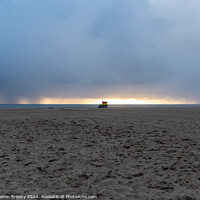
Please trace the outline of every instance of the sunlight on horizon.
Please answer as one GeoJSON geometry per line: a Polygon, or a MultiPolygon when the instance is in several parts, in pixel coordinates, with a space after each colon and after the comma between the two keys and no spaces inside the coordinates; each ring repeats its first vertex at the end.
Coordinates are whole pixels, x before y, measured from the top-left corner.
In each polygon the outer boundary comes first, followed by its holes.
{"type": "Polygon", "coordinates": [[[58,98],[44,97],[36,101],[32,101],[26,98],[22,98],[16,103],[21,104],[101,104],[102,99],[103,100],[108,101],[108,104],[194,104],[198,102],[196,102],[184,99],[176,99],[178,100],[170,99],[144,99],[137,99],[133,98],[125,99],[103,98],[105,99],[91,98],[58,98]]]}

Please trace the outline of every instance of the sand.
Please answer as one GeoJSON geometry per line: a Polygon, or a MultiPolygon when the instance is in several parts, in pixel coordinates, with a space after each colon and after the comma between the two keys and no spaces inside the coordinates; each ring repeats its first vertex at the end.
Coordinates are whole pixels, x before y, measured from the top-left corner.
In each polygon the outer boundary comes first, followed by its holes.
{"type": "Polygon", "coordinates": [[[110,108],[106,109],[90,108],[70,109],[58,108],[10,109],[0,108],[0,115],[0,196],[5,195],[95,195],[100,200],[114,199],[133,200],[137,199],[152,200],[172,199],[179,200],[187,200],[200,199],[200,108],[142,108],[137,107],[133,108],[110,108]]]}

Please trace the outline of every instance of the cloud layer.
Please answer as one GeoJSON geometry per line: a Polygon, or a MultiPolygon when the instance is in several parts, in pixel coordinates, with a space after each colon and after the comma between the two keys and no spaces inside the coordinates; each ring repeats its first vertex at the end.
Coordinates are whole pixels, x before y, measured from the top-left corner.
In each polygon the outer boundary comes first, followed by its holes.
{"type": "Polygon", "coordinates": [[[0,0],[0,96],[8,103],[15,103],[22,97],[36,100],[46,96],[60,98],[143,98],[153,98],[168,97],[176,99],[183,98],[200,102],[200,96],[199,89],[200,81],[199,77],[200,73],[200,14],[198,9],[200,5],[199,1],[175,0],[134,0],[98,0],[57,0],[29,0],[0,0]]]}

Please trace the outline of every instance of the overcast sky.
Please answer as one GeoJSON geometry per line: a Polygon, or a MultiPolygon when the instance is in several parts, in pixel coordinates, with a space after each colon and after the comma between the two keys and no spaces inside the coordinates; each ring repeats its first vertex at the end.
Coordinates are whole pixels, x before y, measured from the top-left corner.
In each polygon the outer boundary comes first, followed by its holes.
{"type": "Polygon", "coordinates": [[[35,101],[43,97],[68,98],[161,98],[186,99],[200,103],[200,11],[200,0],[71,0],[0,0],[0,99],[7,103],[17,103],[20,98],[27,98],[35,101]]]}

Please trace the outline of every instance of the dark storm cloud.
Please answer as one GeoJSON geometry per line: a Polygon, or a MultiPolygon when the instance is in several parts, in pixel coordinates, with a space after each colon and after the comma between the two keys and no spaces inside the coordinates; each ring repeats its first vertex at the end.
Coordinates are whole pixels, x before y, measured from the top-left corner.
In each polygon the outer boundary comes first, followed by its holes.
{"type": "Polygon", "coordinates": [[[199,101],[200,97],[198,93],[200,81],[199,77],[200,71],[200,60],[199,56],[200,46],[200,38],[199,34],[200,28],[200,15],[197,8],[200,4],[196,1],[176,0],[153,0],[149,1],[145,0],[99,0],[57,0],[29,0],[0,0],[0,97],[3,96],[7,102],[15,102],[22,97],[37,99],[44,96],[77,98],[82,97],[94,98],[107,97],[158,97],[187,98],[192,100],[199,101]]]}

